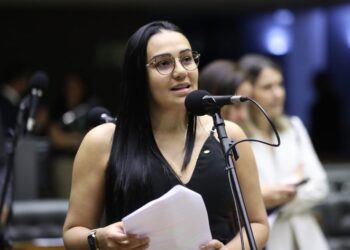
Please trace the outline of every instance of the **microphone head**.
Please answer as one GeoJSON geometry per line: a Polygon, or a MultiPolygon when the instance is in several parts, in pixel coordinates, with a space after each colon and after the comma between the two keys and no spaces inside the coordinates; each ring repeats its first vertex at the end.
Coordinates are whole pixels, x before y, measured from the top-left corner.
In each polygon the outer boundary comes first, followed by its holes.
{"type": "Polygon", "coordinates": [[[112,116],[111,115],[110,111],[105,108],[101,106],[96,106],[89,111],[87,115],[87,125],[90,127],[94,127],[103,123],[105,123],[101,116],[104,114],[108,116],[112,116]]]}
{"type": "Polygon", "coordinates": [[[47,75],[44,71],[36,71],[32,76],[30,80],[30,84],[31,88],[44,89],[46,89],[48,85],[49,81],[49,79],[47,75]]]}
{"type": "Polygon", "coordinates": [[[186,109],[191,113],[195,115],[200,116],[207,114],[207,111],[204,105],[203,104],[202,100],[204,96],[209,95],[209,92],[208,92],[204,90],[194,90],[186,97],[185,102],[186,109]]]}

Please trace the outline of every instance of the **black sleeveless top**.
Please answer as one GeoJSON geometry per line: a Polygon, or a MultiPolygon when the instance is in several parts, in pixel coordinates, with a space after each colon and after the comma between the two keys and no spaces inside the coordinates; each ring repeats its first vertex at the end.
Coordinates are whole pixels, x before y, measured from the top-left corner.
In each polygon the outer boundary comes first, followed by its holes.
{"type": "MultiPolygon", "coordinates": [[[[192,175],[188,183],[182,183],[180,179],[167,167],[168,171],[164,171],[164,167],[155,167],[150,178],[150,183],[151,197],[148,198],[149,201],[160,197],[176,185],[180,184],[200,194],[204,201],[208,214],[210,227],[213,238],[225,243],[231,240],[237,232],[238,228],[234,205],[227,174],[225,158],[220,144],[216,139],[213,134],[210,134],[203,146],[201,150],[192,175]]],[[[126,203],[127,194],[123,195],[121,201],[120,198],[117,205],[112,203],[113,197],[107,197],[113,194],[107,191],[106,202],[106,216],[108,224],[118,221],[144,204],[140,204],[136,207],[125,210],[122,205],[126,203]]],[[[137,198],[144,201],[144,196],[141,192],[137,198]]],[[[113,188],[107,184],[106,188],[113,188]]]]}

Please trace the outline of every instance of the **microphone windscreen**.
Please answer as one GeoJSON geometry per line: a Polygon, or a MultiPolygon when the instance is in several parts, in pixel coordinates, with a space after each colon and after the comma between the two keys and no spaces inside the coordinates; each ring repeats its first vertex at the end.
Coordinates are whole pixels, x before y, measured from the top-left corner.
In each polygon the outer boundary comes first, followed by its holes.
{"type": "Polygon", "coordinates": [[[204,96],[209,95],[209,92],[208,92],[204,90],[194,90],[186,97],[185,102],[185,106],[188,112],[198,116],[201,116],[206,114],[206,110],[202,103],[202,100],[204,96]]]}
{"type": "Polygon", "coordinates": [[[31,88],[44,89],[46,89],[48,85],[49,81],[49,79],[47,75],[44,71],[36,71],[32,76],[30,80],[30,84],[31,88]]]}
{"type": "Polygon", "coordinates": [[[89,111],[87,115],[87,125],[90,127],[94,127],[103,123],[105,123],[104,122],[101,116],[104,114],[110,116],[112,116],[111,115],[110,111],[105,108],[101,106],[97,106],[89,110],[89,111]]]}

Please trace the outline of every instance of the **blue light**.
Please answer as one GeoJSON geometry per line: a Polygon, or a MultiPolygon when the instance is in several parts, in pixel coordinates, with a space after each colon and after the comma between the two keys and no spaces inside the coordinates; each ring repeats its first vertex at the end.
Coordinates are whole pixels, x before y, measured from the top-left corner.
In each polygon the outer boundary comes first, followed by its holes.
{"type": "Polygon", "coordinates": [[[294,22],[294,15],[290,10],[286,9],[279,9],[281,10],[277,10],[274,14],[274,18],[276,23],[283,25],[292,25],[294,22]]]}
{"type": "Polygon", "coordinates": [[[348,5],[342,5],[334,9],[331,17],[331,21],[335,24],[333,24],[333,29],[336,37],[343,39],[343,42],[346,47],[350,47],[350,4],[346,4],[348,5]]]}
{"type": "Polygon", "coordinates": [[[287,30],[283,29],[279,27],[272,27],[266,32],[265,41],[266,48],[271,54],[276,55],[283,55],[289,52],[290,48],[290,39],[291,41],[290,35],[287,30]]]}

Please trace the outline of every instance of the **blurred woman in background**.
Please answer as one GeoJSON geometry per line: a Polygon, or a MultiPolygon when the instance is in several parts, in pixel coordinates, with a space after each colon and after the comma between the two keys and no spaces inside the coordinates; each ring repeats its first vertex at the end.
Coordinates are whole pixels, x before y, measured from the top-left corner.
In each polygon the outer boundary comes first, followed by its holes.
{"type": "MultiPolygon", "coordinates": [[[[285,88],[283,84],[283,77],[281,68],[269,58],[259,55],[246,55],[239,62],[239,67],[247,73],[252,84],[251,98],[255,100],[265,109],[276,126],[281,138],[281,145],[277,148],[270,147],[259,143],[251,143],[256,158],[264,202],[266,207],[271,214],[269,218],[276,218],[270,224],[270,235],[267,245],[267,250],[308,250],[312,249],[323,250],[329,249],[325,238],[319,226],[312,213],[312,208],[323,200],[328,193],[328,185],[326,173],[322,166],[310,140],[308,133],[301,120],[295,116],[289,117],[284,113],[285,93],[285,88]]],[[[275,140],[272,128],[260,110],[256,106],[250,105],[250,118],[246,123],[246,133],[252,138],[270,142],[275,140]]]]}
{"type": "MultiPolygon", "coordinates": [[[[208,91],[212,95],[236,95],[249,96],[251,91],[251,84],[248,80],[246,76],[237,66],[233,61],[225,59],[220,59],[212,62],[207,65],[200,71],[199,82],[199,88],[208,91]]],[[[221,115],[223,119],[233,121],[233,122],[240,123],[247,119],[248,112],[246,103],[238,103],[236,104],[223,106],[221,109],[221,115]]]]}

